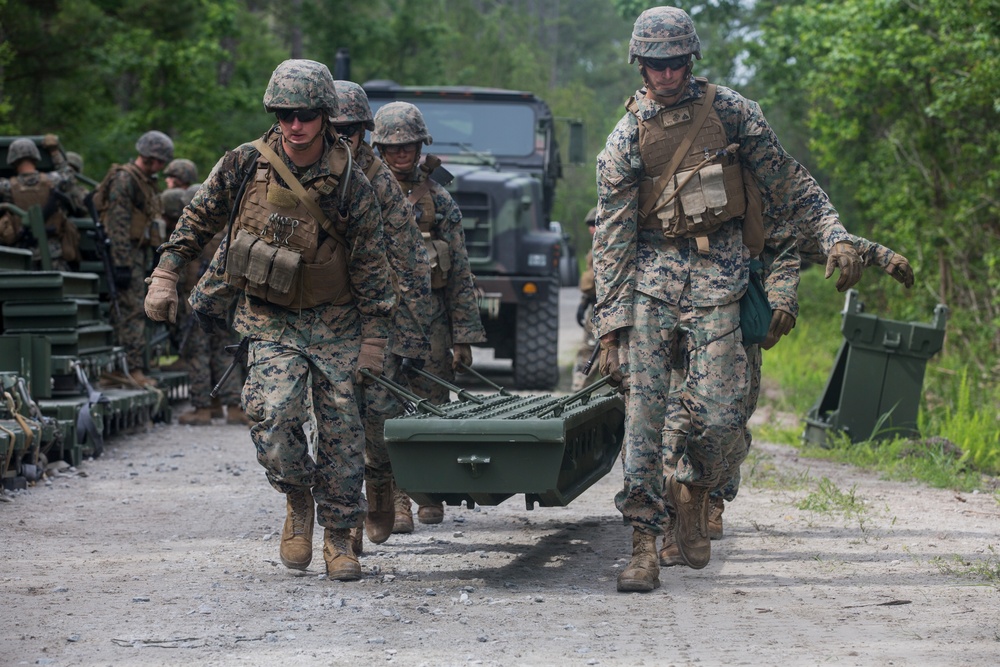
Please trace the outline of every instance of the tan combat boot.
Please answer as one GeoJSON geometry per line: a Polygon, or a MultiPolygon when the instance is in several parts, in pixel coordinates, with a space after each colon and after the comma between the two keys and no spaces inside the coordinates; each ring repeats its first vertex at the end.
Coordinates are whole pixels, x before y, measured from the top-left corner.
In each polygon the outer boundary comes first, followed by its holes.
{"type": "Polygon", "coordinates": [[[352,548],[351,541],[351,528],[336,529],[326,528],[324,536],[324,547],[323,552],[327,570],[327,575],[329,579],[344,581],[353,581],[361,578],[362,572],[360,564],[352,548]]]}
{"type": "Polygon", "coordinates": [[[709,502],[708,525],[708,534],[710,539],[714,540],[721,539],[724,533],[722,517],[725,507],[725,502],[723,498],[719,498],[711,497],[709,502]]]}
{"type": "Polygon", "coordinates": [[[298,490],[286,493],[287,514],[282,533],[280,549],[280,559],[285,566],[291,569],[305,570],[311,562],[314,521],[314,501],[310,490],[298,490]]]}
{"type": "Polygon", "coordinates": [[[690,486],[676,481],[674,474],[668,477],[667,493],[676,511],[675,540],[681,556],[686,564],[693,569],[701,569],[710,562],[711,542],[708,535],[708,524],[709,488],[690,486]]]}
{"type": "Polygon", "coordinates": [[[180,425],[203,426],[211,425],[212,415],[211,408],[197,408],[196,410],[182,415],[177,418],[180,425]]]}
{"type": "Polygon", "coordinates": [[[252,425],[253,423],[243,410],[240,405],[230,405],[226,407],[226,420],[227,424],[236,425],[252,425]]]}
{"type": "Polygon", "coordinates": [[[375,544],[384,543],[392,533],[395,518],[394,497],[395,484],[391,478],[385,481],[375,482],[366,479],[366,492],[368,504],[368,511],[365,520],[365,529],[369,540],[375,544]]]}
{"type": "Polygon", "coordinates": [[[687,565],[681,556],[674,536],[676,521],[674,517],[670,516],[667,523],[664,526],[663,545],[659,552],[659,565],[662,567],[668,567],[676,565],[687,565]]]}
{"type": "Polygon", "coordinates": [[[411,500],[407,494],[397,488],[394,495],[394,500],[395,516],[392,531],[395,534],[413,533],[414,527],[411,500]]]}
{"type": "Polygon", "coordinates": [[[443,503],[427,505],[420,505],[418,508],[418,519],[421,524],[439,524],[443,522],[444,514],[444,510],[443,503]]]}
{"type": "Polygon", "coordinates": [[[622,592],[650,592],[660,586],[658,561],[656,551],[656,536],[650,533],[646,533],[634,528],[632,541],[633,545],[632,558],[617,578],[617,591],[622,592]]]}

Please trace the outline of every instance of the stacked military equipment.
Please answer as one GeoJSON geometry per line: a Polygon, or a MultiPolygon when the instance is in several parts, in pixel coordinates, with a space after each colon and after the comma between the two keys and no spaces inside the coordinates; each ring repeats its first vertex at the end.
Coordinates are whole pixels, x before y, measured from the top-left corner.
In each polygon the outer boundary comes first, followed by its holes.
{"type": "MultiPolygon", "coordinates": [[[[0,383],[5,391],[0,406],[0,460],[4,487],[16,488],[38,478],[47,461],[61,459],[75,465],[86,455],[99,456],[106,437],[144,426],[154,419],[170,419],[170,401],[184,398],[187,381],[185,373],[154,373],[157,389],[128,386],[123,350],[116,345],[109,315],[113,302],[96,234],[98,226],[93,219],[72,218],[82,232],[80,272],[52,271],[45,243],[38,243],[37,254],[31,249],[0,246],[0,383]],[[98,386],[102,375],[116,375],[126,381],[111,389],[98,386]]],[[[6,214],[19,216],[37,240],[46,238],[41,209],[36,205],[25,211],[3,203],[6,214]]],[[[14,138],[0,138],[0,164],[5,163],[3,153],[14,138]]],[[[42,170],[51,169],[51,162],[43,161],[42,170]]]]}
{"type": "Polygon", "coordinates": [[[550,395],[513,395],[502,389],[489,396],[476,396],[449,384],[450,389],[458,392],[459,400],[433,407],[396,386],[392,389],[411,403],[411,414],[385,421],[385,437],[397,485],[419,504],[446,503],[452,505],[496,505],[516,494],[525,495],[526,510],[539,506],[565,506],[609,472],[618,459],[623,437],[624,402],[618,393],[591,395],[607,385],[605,379],[563,399],[550,395]]]}

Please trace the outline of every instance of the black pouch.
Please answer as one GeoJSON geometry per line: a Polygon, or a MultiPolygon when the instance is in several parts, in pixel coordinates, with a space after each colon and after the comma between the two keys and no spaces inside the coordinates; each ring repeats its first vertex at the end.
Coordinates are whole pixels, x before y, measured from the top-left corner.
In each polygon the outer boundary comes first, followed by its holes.
{"type": "Polygon", "coordinates": [[[744,345],[758,344],[764,341],[768,332],[772,315],[772,311],[768,301],[761,274],[763,269],[762,263],[756,259],[752,259],[750,263],[750,274],[747,290],[740,300],[740,325],[744,345]]]}

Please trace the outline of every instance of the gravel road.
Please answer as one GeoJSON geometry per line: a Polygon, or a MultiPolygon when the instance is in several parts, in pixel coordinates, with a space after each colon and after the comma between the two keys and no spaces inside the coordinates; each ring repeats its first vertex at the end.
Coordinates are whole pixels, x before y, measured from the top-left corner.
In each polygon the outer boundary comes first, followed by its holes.
{"type": "MultiPolygon", "coordinates": [[[[207,428],[156,425],[143,434],[113,440],[101,456],[0,502],[0,665],[374,665],[940,665],[995,666],[1000,655],[999,502],[991,493],[963,494],[892,481],[847,466],[800,458],[792,448],[755,441],[740,497],[725,510],[725,538],[713,543],[712,562],[703,570],[672,567],[661,572],[662,587],[651,594],[618,594],[614,579],[629,557],[630,536],[611,500],[621,482],[618,468],[566,507],[526,510],[521,496],[492,507],[447,508],[446,521],[365,549],[361,582],[326,581],[317,531],[315,559],[307,572],[288,571],[278,561],[278,542],[284,514],[283,498],[267,486],[244,428],[219,424],[207,428]]],[[[568,329],[560,357],[569,362],[580,330],[568,329]]],[[[572,321],[573,290],[566,290],[563,321],[572,321]]]]}

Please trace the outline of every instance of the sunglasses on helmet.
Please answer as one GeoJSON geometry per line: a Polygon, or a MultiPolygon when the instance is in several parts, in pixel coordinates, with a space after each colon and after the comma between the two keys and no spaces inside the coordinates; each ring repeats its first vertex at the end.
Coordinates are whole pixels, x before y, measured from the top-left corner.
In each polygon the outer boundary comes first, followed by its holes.
{"type": "Polygon", "coordinates": [[[642,58],[643,65],[656,72],[662,72],[668,69],[674,71],[681,70],[689,64],[690,60],[690,55],[685,55],[668,58],[642,58]]]}
{"type": "Polygon", "coordinates": [[[323,112],[319,109],[279,109],[275,111],[275,115],[279,121],[286,122],[291,122],[293,118],[297,118],[300,122],[304,123],[312,121],[319,117],[323,112]]]}

